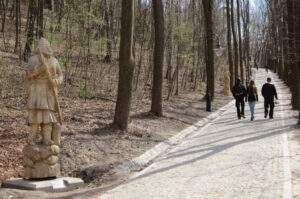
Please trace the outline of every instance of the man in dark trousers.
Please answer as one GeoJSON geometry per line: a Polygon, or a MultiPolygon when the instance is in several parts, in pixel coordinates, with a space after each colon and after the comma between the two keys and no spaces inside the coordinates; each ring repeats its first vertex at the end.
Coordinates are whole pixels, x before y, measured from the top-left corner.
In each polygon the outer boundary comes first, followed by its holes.
{"type": "Polygon", "coordinates": [[[236,83],[233,88],[232,91],[234,97],[236,101],[237,115],[239,120],[241,117],[245,118],[244,111],[245,104],[244,99],[246,96],[246,88],[241,84],[241,80],[239,79],[237,79],[236,83]]]}
{"type": "Polygon", "coordinates": [[[257,72],[259,68],[256,62],[255,61],[255,66],[254,67],[256,68],[257,72]]]}
{"type": "Polygon", "coordinates": [[[268,114],[269,113],[269,118],[272,119],[273,119],[274,101],[274,96],[277,100],[278,99],[277,94],[277,92],[275,87],[272,83],[271,85],[271,78],[267,78],[267,83],[264,84],[262,88],[262,94],[264,98],[264,100],[265,116],[263,117],[267,118],[268,114]],[[268,113],[268,108],[270,105],[270,113],[269,111],[268,113]]]}
{"type": "Polygon", "coordinates": [[[265,67],[266,72],[268,73],[268,69],[269,69],[267,65],[265,67]]]}

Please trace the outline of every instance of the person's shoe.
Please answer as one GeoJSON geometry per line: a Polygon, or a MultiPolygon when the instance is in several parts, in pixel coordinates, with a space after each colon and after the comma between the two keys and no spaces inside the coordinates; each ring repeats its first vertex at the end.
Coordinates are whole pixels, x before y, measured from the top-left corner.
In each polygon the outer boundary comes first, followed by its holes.
{"type": "Polygon", "coordinates": [[[275,119],[273,117],[269,117],[269,119],[275,119]]]}
{"type": "Polygon", "coordinates": [[[239,121],[241,118],[242,117],[238,117],[239,121]]]}
{"type": "Polygon", "coordinates": [[[267,114],[266,115],[265,113],[264,118],[267,118],[267,114]]]}
{"type": "Polygon", "coordinates": [[[251,121],[255,120],[254,119],[254,116],[251,116],[251,121]]]}
{"type": "Polygon", "coordinates": [[[245,119],[246,118],[245,115],[241,115],[243,116],[241,117],[245,119]]]}

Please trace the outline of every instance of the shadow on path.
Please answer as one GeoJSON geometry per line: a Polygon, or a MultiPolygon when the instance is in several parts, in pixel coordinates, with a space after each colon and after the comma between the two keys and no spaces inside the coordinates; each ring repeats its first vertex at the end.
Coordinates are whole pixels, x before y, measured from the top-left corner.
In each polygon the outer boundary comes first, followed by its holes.
{"type": "MultiPolygon", "coordinates": [[[[143,178],[173,169],[189,164],[193,163],[202,159],[208,158],[209,157],[226,150],[235,146],[267,138],[269,137],[278,135],[294,130],[294,126],[285,126],[275,130],[274,130],[264,134],[248,138],[237,141],[226,143],[203,149],[201,149],[185,153],[178,155],[174,156],[177,157],[192,154],[201,153],[205,151],[209,151],[207,153],[191,159],[175,164],[160,169],[154,170],[150,172],[139,175],[128,180],[115,185],[100,188],[96,188],[91,190],[84,191],[79,193],[74,193],[67,196],[59,197],[57,198],[60,199],[70,199],[76,197],[83,197],[85,198],[94,196],[99,194],[102,192],[109,190],[118,186],[121,185],[127,184],[140,179],[143,178]]],[[[257,132],[260,133],[262,132],[257,132]]],[[[235,136],[238,137],[240,136],[235,136]]],[[[196,146],[199,147],[201,146],[196,146]]]]}

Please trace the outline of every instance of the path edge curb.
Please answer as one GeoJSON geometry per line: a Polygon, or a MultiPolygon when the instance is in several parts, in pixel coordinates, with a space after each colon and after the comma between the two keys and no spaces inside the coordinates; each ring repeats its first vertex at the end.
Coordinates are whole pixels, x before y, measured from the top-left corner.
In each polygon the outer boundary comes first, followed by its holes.
{"type": "Polygon", "coordinates": [[[210,122],[214,120],[225,113],[228,109],[229,108],[234,105],[235,100],[232,100],[224,106],[220,108],[206,117],[197,122],[181,131],[168,139],[156,145],[141,155],[129,161],[127,161],[121,164],[116,166],[115,168],[118,169],[125,171],[139,171],[160,155],[171,147],[175,145],[182,140],[196,131],[197,131],[203,128],[210,122]]]}

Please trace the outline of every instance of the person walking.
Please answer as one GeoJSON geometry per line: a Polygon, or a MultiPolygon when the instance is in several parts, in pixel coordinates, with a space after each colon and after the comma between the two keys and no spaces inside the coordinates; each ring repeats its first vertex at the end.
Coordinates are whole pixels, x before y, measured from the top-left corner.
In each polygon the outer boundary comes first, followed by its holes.
{"type": "Polygon", "coordinates": [[[272,119],[273,119],[274,106],[274,96],[278,101],[277,92],[275,87],[272,83],[271,85],[271,78],[267,78],[267,83],[264,84],[261,92],[264,98],[264,103],[265,113],[264,117],[267,118],[269,112],[269,118],[272,119]],[[270,111],[268,111],[269,105],[270,107],[270,111]]]}
{"type": "Polygon", "coordinates": [[[254,119],[254,112],[256,103],[258,100],[258,96],[257,87],[255,86],[255,82],[252,80],[251,80],[248,88],[247,89],[247,96],[246,100],[248,100],[248,102],[250,109],[251,117],[251,121],[255,120],[254,119]]]}
{"type": "Polygon", "coordinates": [[[258,70],[259,68],[256,62],[255,63],[255,67],[258,72],[258,70]]]}
{"type": "Polygon", "coordinates": [[[269,67],[268,69],[268,65],[267,66],[266,64],[265,69],[268,74],[269,67]]]}
{"type": "Polygon", "coordinates": [[[233,88],[232,91],[234,97],[236,101],[237,115],[239,120],[241,117],[245,118],[244,111],[244,105],[245,107],[244,99],[246,96],[246,88],[241,84],[241,80],[239,79],[237,79],[236,83],[233,88]]]}

